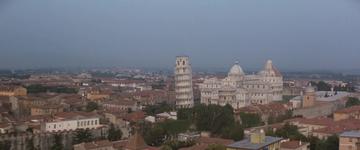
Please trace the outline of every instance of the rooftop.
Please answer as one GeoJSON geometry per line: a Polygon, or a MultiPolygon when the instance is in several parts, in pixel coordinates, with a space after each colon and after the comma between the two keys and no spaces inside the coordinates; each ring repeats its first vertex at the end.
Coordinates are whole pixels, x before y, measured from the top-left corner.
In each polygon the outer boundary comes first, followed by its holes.
{"type": "Polygon", "coordinates": [[[281,148],[292,149],[296,149],[304,146],[309,144],[309,143],[298,141],[289,141],[287,142],[281,143],[281,147],[280,145],[281,148]]]}
{"type": "Polygon", "coordinates": [[[353,137],[360,138],[360,131],[348,131],[344,132],[341,134],[340,133],[340,137],[353,137]]]}
{"type": "Polygon", "coordinates": [[[265,138],[265,142],[257,144],[251,143],[250,139],[249,138],[244,140],[233,143],[234,144],[227,145],[227,147],[234,148],[238,148],[239,150],[239,148],[252,150],[256,150],[267,146],[280,141],[282,140],[282,138],[267,136],[265,138]]]}
{"type": "Polygon", "coordinates": [[[359,106],[354,106],[347,108],[336,111],[335,113],[349,113],[356,112],[360,111],[360,106],[358,105],[359,106]]]}

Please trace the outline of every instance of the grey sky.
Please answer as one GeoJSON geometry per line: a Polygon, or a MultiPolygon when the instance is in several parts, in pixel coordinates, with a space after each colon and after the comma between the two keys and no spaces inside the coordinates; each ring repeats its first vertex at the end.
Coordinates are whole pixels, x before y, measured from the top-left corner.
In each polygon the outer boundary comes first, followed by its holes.
{"type": "Polygon", "coordinates": [[[274,63],[281,69],[347,69],[360,68],[360,0],[0,0],[0,68],[16,68],[110,66],[151,67],[171,67],[174,63],[175,56],[185,54],[190,56],[193,66],[203,68],[217,68],[228,67],[238,60],[244,68],[260,68],[267,59],[273,59],[274,63]]]}

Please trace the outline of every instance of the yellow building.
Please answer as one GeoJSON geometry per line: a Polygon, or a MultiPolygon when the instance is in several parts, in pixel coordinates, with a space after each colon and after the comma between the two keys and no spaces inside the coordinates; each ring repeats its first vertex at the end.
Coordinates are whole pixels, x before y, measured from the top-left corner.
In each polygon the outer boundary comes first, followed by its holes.
{"type": "Polygon", "coordinates": [[[106,99],[110,98],[110,92],[106,92],[98,90],[94,90],[90,91],[90,92],[86,94],[86,98],[92,101],[102,101],[106,99]]]}
{"type": "Polygon", "coordinates": [[[349,132],[345,132],[341,134],[340,133],[339,140],[339,150],[359,150],[360,148],[360,132],[358,131],[347,131],[349,132]]]}
{"type": "Polygon", "coordinates": [[[45,105],[43,106],[32,106],[31,109],[31,114],[32,116],[39,115],[51,115],[56,113],[63,112],[63,107],[59,105],[45,105]]]}
{"type": "Polygon", "coordinates": [[[302,102],[303,102],[302,105],[304,107],[310,107],[314,106],[316,99],[316,93],[315,88],[311,86],[311,84],[309,84],[309,85],[305,90],[305,91],[302,102]]]}
{"type": "Polygon", "coordinates": [[[352,119],[360,119],[360,106],[354,106],[347,108],[336,111],[333,116],[334,116],[334,121],[337,121],[349,119],[351,118],[352,119]]]}
{"type": "Polygon", "coordinates": [[[19,86],[1,86],[0,89],[0,96],[26,96],[27,94],[27,89],[23,87],[19,86]]]}
{"type": "Polygon", "coordinates": [[[265,136],[265,133],[262,129],[261,131],[251,134],[250,138],[239,141],[229,145],[228,144],[226,150],[264,150],[262,149],[271,150],[279,150],[280,148],[280,142],[282,139],[282,138],[267,136],[265,136]]]}

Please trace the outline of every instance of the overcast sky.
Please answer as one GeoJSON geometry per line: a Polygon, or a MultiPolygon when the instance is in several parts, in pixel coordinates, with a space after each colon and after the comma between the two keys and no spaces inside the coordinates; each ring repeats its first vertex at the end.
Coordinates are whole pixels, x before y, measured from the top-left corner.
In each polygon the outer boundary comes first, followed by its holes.
{"type": "Polygon", "coordinates": [[[237,59],[243,68],[261,68],[267,59],[271,59],[281,69],[303,70],[308,69],[360,69],[360,0],[0,0],[0,68],[32,68],[55,67],[121,66],[134,67],[170,67],[174,65],[176,55],[189,55],[193,66],[200,68],[229,68],[237,59]]]}

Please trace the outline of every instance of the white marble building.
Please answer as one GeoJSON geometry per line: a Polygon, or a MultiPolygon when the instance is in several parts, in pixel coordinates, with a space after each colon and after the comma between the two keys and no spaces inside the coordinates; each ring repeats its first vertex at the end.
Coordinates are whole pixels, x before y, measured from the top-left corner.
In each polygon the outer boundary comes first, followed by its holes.
{"type": "Polygon", "coordinates": [[[177,56],[176,58],[175,73],[175,90],[176,104],[177,108],[189,108],[193,107],[194,103],[193,93],[192,78],[192,71],[190,62],[188,56],[177,56]]]}
{"type": "Polygon", "coordinates": [[[283,78],[281,74],[277,68],[273,65],[271,60],[268,60],[265,65],[264,69],[257,74],[249,75],[245,75],[242,69],[237,62],[230,70],[227,77],[223,79],[213,78],[205,79],[201,85],[200,83],[201,97],[201,104],[215,104],[225,106],[223,105],[229,104],[235,109],[236,109],[252,104],[268,104],[269,102],[282,100],[283,78]]]}

